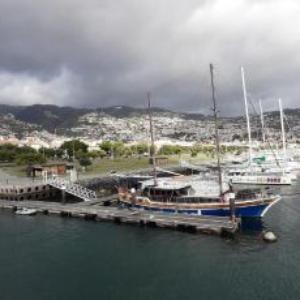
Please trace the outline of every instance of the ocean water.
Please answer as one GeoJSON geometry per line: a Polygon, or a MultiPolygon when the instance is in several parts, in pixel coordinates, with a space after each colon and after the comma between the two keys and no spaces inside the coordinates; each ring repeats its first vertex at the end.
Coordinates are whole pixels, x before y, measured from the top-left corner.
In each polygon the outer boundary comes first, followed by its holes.
{"type": "Polygon", "coordinates": [[[0,211],[0,300],[26,299],[30,300],[67,299],[131,299],[224,299],[300,299],[300,186],[282,188],[283,200],[273,207],[265,217],[263,226],[275,232],[279,239],[277,243],[269,244],[262,241],[260,231],[244,230],[234,239],[228,239],[212,236],[198,235],[160,229],[141,228],[136,226],[89,222],[75,219],[67,219],[51,216],[37,216],[31,217],[17,216],[7,211],[0,211]]]}

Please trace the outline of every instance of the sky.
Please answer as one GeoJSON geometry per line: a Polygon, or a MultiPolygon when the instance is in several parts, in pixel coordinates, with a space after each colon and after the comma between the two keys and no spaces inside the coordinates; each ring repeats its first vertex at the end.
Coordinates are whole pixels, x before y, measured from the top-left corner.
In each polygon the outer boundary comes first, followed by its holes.
{"type": "Polygon", "coordinates": [[[300,0],[297,0],[135,0],[0,0],[0,103],[21,105],[40,104],[55,104],[60,106],[95,107],[122,105],[141,107],[145,105],[147,91],[151,92],[153,105],[177,111],[200,112],[210,112],[211,98],[209,64],[214,63],[216,91],[218,106],[223,115],[232,115],[244,113],[240,67],[244,66],[249,100],[254,107],[261,98],[265,110],[277,109],[277,98],[282,98],[284,107],[300,107],[299,97],[300,93],[300,0]]]}

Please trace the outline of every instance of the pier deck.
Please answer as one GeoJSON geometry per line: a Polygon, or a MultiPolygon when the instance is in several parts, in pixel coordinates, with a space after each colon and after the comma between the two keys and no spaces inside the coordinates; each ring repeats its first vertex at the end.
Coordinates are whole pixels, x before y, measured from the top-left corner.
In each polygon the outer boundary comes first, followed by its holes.
{"type": "Polygon", "coordinates": [[[82,203],[64,204],[55,202],[35,201],[20,201],[0,200],[0,208],[15,210],[23,207],[36,209],[38,213],[47,214],[55,214],[64,217],[76,217],[83,218],[87,220],[104,221],[111,221],[119,224],[123,223],[136,224],[143,226],[167,228],[184,231],[220,235],[233,234],[238,230],[240,222],[238,219],[236,223],[231,222],[228,218],[200,216],[189,216],[151,213],[115,207],[94,206],[89,206],[82,203]]]}

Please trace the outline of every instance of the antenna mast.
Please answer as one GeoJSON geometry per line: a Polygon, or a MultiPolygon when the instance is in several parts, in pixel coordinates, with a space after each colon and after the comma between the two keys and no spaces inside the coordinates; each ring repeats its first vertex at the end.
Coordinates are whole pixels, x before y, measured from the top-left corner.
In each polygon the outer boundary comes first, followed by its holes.
{"type": "Polygon", "coordinates": [[[213,105],[212,109],[214,114],[215,130],[215,139],[217,158],[218,172],[219,186],[220,192],[220,196],[223,192],[222,187],[222,172],[220,162],[220,144],[219,140],[218,121],[218,113],[216,103],[215,94],[214,75],[214,71],[213,64],[210,64],[211,87],[212,91],[212,99],[213,105]]]}
{"type": "Polygon", "coordinates": [[[150,131],[151,144],[150,153],[150,157],[152,161],[154,176],[154,185],[157,185],[157,172],[155,154],[155,146],[154,139],[153,124],[152,119],[151,100],[151,96],[150,92],[147,92],[148,108],[149,119],[150,131]]]}

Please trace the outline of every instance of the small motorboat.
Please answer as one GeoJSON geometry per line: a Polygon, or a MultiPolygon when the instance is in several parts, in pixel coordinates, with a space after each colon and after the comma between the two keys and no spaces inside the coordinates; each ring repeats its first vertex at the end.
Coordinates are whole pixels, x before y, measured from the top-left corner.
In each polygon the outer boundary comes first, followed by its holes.
{"type": "Polygon", "coordinates": [[[37,211],[36,209],[32,209],[23,207],[24,208],[18,208],[15,212],[15,214],[20,215],[30,215],[28,216],[34,215],[38,212],[37,211]]]}

